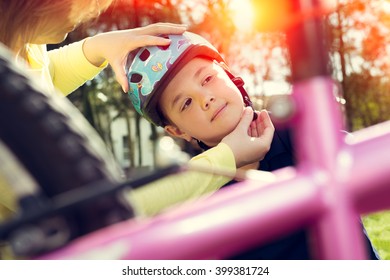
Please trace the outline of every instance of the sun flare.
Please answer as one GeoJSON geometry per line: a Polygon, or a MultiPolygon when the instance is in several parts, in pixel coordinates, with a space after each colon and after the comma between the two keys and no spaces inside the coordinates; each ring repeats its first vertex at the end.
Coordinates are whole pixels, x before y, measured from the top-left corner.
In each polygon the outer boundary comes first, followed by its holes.
{"type": "Polygon", "coordinates": [[[232,0],[231,3],[230,7],[233,15],[233,20],[237,28],[238,29],[242,31],[252,30],[254,26],[254,14],[253,7],[251,3],[251,0],[232,0]]]}

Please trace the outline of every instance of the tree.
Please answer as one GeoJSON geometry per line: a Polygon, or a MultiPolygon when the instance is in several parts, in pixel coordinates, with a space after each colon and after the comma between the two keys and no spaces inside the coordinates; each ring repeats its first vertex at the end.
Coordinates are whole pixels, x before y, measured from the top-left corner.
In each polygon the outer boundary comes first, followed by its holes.
{"type": "Polygon", "coordinates": [[[329,22],[332,32],[332,39],[331,50],[333,61],[334,76],[341,82],[346,103],[345,102],[348,124],[348,128],[353,131],[390,119],[390,97],[388,93],[389,85],[389,80],[387,76],[389,72],[389,53],[386,47],[389,42],[388,34],[389,30],[389,16],[383,7],[384,1],[339,0],[338,10],[329,17],[329,22]]]}

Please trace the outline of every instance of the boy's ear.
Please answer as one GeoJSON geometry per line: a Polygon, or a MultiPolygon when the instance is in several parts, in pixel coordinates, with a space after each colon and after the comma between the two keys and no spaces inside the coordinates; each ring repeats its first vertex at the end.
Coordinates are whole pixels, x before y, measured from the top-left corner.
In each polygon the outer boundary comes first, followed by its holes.
{"type": "Polygon", "coordinates": [[[174,137],[176,137],[181,138],[189,142],[192,140],[192,137],[186,133],[182,132],[179,128],[173,125],[166,125],[164,128],[165,131],[170,135],[174,137]]]}

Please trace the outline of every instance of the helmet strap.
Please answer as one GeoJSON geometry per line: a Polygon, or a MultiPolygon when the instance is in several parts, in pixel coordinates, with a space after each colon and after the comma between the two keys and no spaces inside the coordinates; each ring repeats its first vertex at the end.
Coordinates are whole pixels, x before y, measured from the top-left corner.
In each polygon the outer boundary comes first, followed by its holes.
{"type": "Polygon", "coordinates": [[[197,143],[201,149],[206,151],[207,150],[211,148],[212,147],[210,147],[201,141],[195,138],[194,138],[197,142],[197,143]]]}
{"type": "MultiPolygon", "coordinates": [[[[239,90],[242,96],[245,106],[249,106],[254,110],[253,104],[247,92],[244,87],[244,83],[245,84],[242,78],[234,76],[230,71],[230,70],[227,65],[223,62],[219,62],[219,64],[225,71],[229,77],[239,90]]],[[[253,120],[256,120],[257,118],[257,114],[255,113],[254,112],[253,120]]]]}

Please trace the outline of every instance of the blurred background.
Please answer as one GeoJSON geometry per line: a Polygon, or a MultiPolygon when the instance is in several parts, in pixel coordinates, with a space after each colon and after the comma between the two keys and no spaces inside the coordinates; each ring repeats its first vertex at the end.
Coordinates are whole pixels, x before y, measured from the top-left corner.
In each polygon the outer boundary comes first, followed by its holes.
{"type": "MultiPolygon", "coordinates": [[[[218,48],[225,58],[233,73],[243,78],[248,92],[257,109],[265,108],[269,100],[279,95],[291,94],[291,76],[289,54],[285,44],[284,24],[288,24],[288,16],[284,17],[283,12],[291,1],[273,0],[117,0],[112,6],[95,21],[82,25],[71,33],[63,44],[67,44],[104,31],[132,28],[158,22],[184,23],[188,25],[188,30],[202,35],[218,48]]],[[[326,31],[329,41],[329,53],[332,75],[342,89],[336,96],[345,113],[347,130],[354,131],[390,119],[390,47],[389,43],[390,13],[390,0],[342,0],[330,1],[322,0],[331,8],[331,12],[324,15],[326,22],[326,31]]],[[[127,95],[123,93],[115,78],[112,70],[108,67],[96,79],[87,83],[68,97],[81,111],[110,148],[121,166],[128,175],[154,166],[156,141],[164,132],[146,122],[135,112],[127,95]]],[[[189,154],[198,152],[192,147],[180,142],[180,144],[189,154]]],[[[60,47],[53,44],[50,48],[60,47]]]]}

